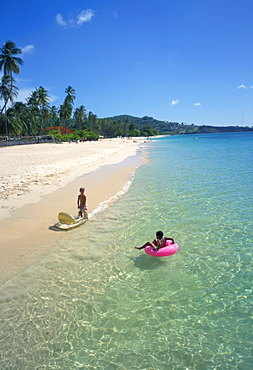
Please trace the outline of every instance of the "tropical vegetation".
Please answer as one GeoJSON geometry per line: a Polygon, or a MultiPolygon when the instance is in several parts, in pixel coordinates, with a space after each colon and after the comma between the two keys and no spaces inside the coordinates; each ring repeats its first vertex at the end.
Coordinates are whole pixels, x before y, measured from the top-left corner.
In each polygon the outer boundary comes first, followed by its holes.
{"type": "Polygon", "coordinates": [[[141,118],[125,115],[116,116],[104,118],[98,118],[96,114],[87,111],[84,105],[75,108],[76,93],[74,87],[68,86],[65,90],[66,97],[60,106],[50,105],[50,97],[48,91],[42,86],[35,89],[26,100],[25,103],[16,100],[19,90],[15,85],[14,75],[20,74],[20,66],[23,65],[23,60],[18,56],[23,53],[13,42],[9,40],[0,49],[0,69],[3,73],[0,85],[0,100],[4,103],[0,109],[0,135],[7,138],[10,136],[36,136],[47,135],[59,141],[82,140],[96,140],[100,137],[127,137],[163,135],[190,134],[231,131],[253,130],[253,128],[237,127],[198,126],[193,124],[189,124],[156,120],[152,117],[145,116],[141,118]]]}

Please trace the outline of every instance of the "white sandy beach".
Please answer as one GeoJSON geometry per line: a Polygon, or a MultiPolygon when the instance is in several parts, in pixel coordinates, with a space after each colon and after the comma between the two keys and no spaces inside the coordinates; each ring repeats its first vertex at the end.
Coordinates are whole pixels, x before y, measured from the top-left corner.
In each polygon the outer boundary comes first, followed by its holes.
{"type": "Polygon", "coordinates": [[[1,156],[0,167],[0,229],[1,235],[0,246],[1,260],[0,264],[1,270],[0,283],[4,282],[30,264],[36,259],[44,255],[57,241],[63,234],[49,229],[57,220],[57,214],[61,211],[66,211],[76,215],[77,211],[76,201],[79,189],[82,185],[86,188],[87,204],[89,215],[101,203],[109,199],[122,189],[124,185],[131,179],[132,173],[137,166],[144,163],[144,154],[136,155],[144,140],[112,139],[105,139],[95,142],[52,144],[36,144],[4,147],[0,149],[1,156]],[[114,168],[114,165],[123,162],[127,157],[134,157],[130,165],[114,168]],[[86,174],[85,181],[82,176],[86,174]]]}

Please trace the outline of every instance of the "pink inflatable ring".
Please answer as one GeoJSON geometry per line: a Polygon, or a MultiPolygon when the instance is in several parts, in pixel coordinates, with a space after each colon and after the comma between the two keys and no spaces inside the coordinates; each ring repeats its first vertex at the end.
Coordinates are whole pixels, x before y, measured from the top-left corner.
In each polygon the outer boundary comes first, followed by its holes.
{"type": "Polygon", "coordinates": [[[177,252],[178,250],[178,246],[176,243],[172,244],[173,243],[169,240],[166,241],[166,246],[162,248],[161,248],[157,251],[154,250],[153,247],[150,246],[146,246],[144,250],[145,252],[146,253],[152,256],[159,257],[163,257],[171,255],[177,252]]]}

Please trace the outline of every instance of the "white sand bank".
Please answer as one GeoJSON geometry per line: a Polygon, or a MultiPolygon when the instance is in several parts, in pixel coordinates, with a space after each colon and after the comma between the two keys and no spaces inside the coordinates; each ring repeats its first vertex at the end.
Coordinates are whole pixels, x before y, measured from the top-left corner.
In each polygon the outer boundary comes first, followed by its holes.
{"type": "Polygon", "coordinates": [[[76,200],[79,188],[83,185],[86,189],[88,213],[92,212],[102,202],[109,199],[122,189],[125,183],[131,179],[133,170],[139,165],[144,163],[144,155],[139,149],[145,140],[106,139],[96,142],[53,144],[35,144],[0,148],[1,157],[0,166],[0,251],[1,257],[0,266],[1,270],[0,279],[2,284],[34,261],[45,254],[63,234],[59,232],[54,232],[48,228],[57,221],[57,214],[61,211],[67,211],[75,215],[77,214],[76,200]],[[121,168],[118,163],[125,163],[121,168]],[[134,159],[125,161],[129,157],[134,159]]]}
{"type": "Polygon", "coordinates": [[[0,219],[8,217],[13,213],[9,212],[28,203],[39,201],[40,197],[53,191],[71,181],[79,176],[92,171],[102,166],[120,162],[130,156],[135,155],[139,145],[144,142],[141,140],[113,139],[107,139],[96,142],[51,144],[40,144],[13,146],[0,148],[1,159],[0,164],[0,219]]]}

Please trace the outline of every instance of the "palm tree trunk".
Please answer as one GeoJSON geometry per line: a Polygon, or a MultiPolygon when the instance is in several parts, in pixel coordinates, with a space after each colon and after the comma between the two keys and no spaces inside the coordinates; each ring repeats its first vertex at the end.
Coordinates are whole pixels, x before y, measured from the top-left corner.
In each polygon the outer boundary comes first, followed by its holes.
{"type": "MultiPolygon", "coordinates": [[[[6,99],[3,108],[1,110],[0,114],[2,114],[3,113],[3,111],[6,111],[6,106],[7,106],[7,103],[9,99],[9,96],[7,100],[6,99]]],[[[10,96],[10,95],[9,95],[10,96]]]]}
{"type": "Polygon", "coordinates": [[[6,114],[6,110],[7,104],[11,96],[12,91],[13,87],[13,79],[12,74],[10,74],[11,80],[11,86],[9,92],[9,94],[5,100],[4,106],[3,107],[0,113],[1,115],[4,110],[5,110],[5,114],[6,114]]]}
{"type": "Polygon", "coordinates": [[[6,136],[6,140],[7,142],[8,132],[8,124],[7,115],[7,111],[6,107],[7,103],[5,105],[5,122],[6,136]]]}

